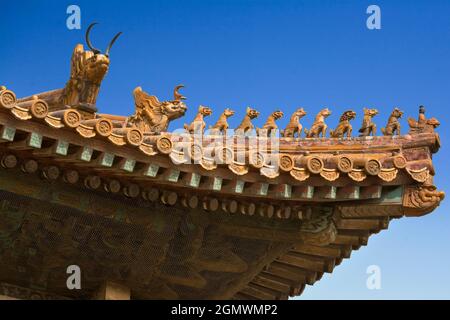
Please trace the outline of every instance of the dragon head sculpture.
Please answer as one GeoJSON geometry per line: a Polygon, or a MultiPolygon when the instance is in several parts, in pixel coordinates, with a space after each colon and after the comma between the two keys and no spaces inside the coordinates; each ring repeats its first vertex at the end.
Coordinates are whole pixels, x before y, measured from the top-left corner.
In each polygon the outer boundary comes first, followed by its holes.
{"type": "Polygon", "coordinates": [[[212,110],[211,108],[206,106],[200,105],[198,109],[198,113],[206,117],[207,116],[211,115],[212,114],[212,110]]]}
{"type": "Polygon", "coordinates": [[[373,109],[365,108],[363,109],[365,118],[366,116],[369,117],[373,117],[378,114],[378,110],[377,109],[373,109]]]}
{"type": "Polygon", "coordinates": [[[187,107],[183,101],[186,98],[179,93],[179,89],[185,86],[182,85],[177,85],[174,90],[174,100],[160,102],[156,96],[152,96],[143,91],[141,87],[137,87],[133,92],[135,103],[135,107],[136,109],[134,114],[128,118],[128,123],[135,126],[144,132],[156,134],[167,131],[170,121],[174,120],[181,117],[185,114],[187,107]]]}
{"type": "Polygon", "coordinates": [[[251,119],[257,118],[259,116],[259,112],[256,110],[250,107],[247,107],[246,111],[246,115],[251,119]]]}
{"type": "Polygon", "coordinates": [[[235,113],[235,111],[228,108],[226,108],[223,113],[224,114],[226,118],[233,116],[235,113]]]}
{"type": "Polygon", "coordinates": [[[298,117],[298,119],[302,118],[303,117],[307,114],[305,110],[303,109],[305,108],[299,108],[294,112],[293,116],[298,117]]]}
{"type": "Polygon", "coordinates": [[[403,110],[402,112],[399,108],[394,108],[394,109],[391,114],[391,117],[400,118],[401,118],[403,114],[403,110]]]}
{"type": "Polygon", "coordinates": [[[351,110],[348,110],[346,111],[342,114],[340,118],[340,122],[352,120],[356,117],[356,112],[355,112],[351,110]]]}
{"type": "Polygon", "coordinates": [[[278,110],[274,112],[270,115],[276,120],[277,120],[283,117],[284,113],[282,111],[278,110]]]}

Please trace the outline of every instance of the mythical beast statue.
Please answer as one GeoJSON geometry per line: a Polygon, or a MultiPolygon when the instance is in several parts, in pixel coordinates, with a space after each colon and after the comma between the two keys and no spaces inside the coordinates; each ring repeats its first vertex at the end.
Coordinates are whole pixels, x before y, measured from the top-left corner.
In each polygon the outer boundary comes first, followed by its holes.
{"type": "Polygon", "coordinates": [[[109,68],[110,61],[109,57],[110,49],[114,43],[121,34],[121,32],[117,33],[112,39],[104,53],[92,46],[89,36],[91,29],[97,23],[93,23],[87,28],[86,35],[86,44],[93,51],[85,51],[83,45],[79,43],[75,48],[71,60],[71,72],[69,81],[67,82],[62,94],[62,104],[70,106],[77,106],[82,109],[84,108],[91,109],[92,113],[96,111],[95,105],[101,83],[109,68]]]}
{"type": "Polygon", "coordinates": [[[133,92],[135,101],[135,113],[127,119],[127,123],[135,126],[143,132],[146,133],[157,134],[167,131],[170,121],[177,119],[184,115],[187,109],[187,107],[183,101],[183,100],[187,99],[177,91],[184,86],[182,85],[177,85],[174,90],[174,100],[160,102],[156,96],[152,96],[143,91],[141,87],[135,88],[133,92]]]}

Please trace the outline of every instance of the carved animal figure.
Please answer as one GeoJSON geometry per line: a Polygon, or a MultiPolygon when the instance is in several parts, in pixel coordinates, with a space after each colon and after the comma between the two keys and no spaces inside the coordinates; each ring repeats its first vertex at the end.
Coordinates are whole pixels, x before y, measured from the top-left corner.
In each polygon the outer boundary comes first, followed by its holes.
{"type": "Polygon", "coordinates": [[[372,109],[364,108],[364,115],[363,119],[362,126],[359,130],[360,134],[360,136],[369,136],[372,134],[374,137],[376,134],[376,125],[372,120],[373,117],[378,114],[378,110],[374,109],[372,109]]]}
{"type": "Polygon", "coordinates": [[[325,123],[325,118],[327,118],[330,114],[331,116],[331,112],[328,108],[324,108],[326,109],[321,110],[316,116],[315,120],[310,130],[304,129],[307,138],[318,137],[321,135],[324,137],[326,136],[327,125],[325,123]]]}
{"type": "Polygon", "coordinates": [[[433,133],[435,128],[437,128],[440,124],[440,123],[435,117],[427,119],[421,124],[420,124],[415,120],[411,118],[408,118],[408,122],[410,127],[410,133],[414,134],[415,133],[433,133]]]}
{"type": "Polygon", "coordinates": [[[198,109],[198,112],[192,123],[188,125],[189,124],[184,124],[184,129],[190,133],[203,133],[206,126],[205,122],[204,121],[204,117],[208,116],[212,114],[212,111],[210,107],[200,105],[198,109]]]}
{"type": "Polygon", "coordinates": [[[87,29],[86,34],[86,44],[93,51],[85,51],[83,45],[79,43],[75,48],[71,60],[71,72],[69,81],[66,84],[61,97],[63,104],[73,106],[94,106],[98,95],[101,83],[108,70],[110,62],[109,55],[111,47],[120,35],[121,31],[115,35],[109,44],[104,54],[99,50],[92,46],[89,36],[90,31],[96,23],[92,23],[87,29]]]}
{"type": "Polygon", "coordinates": [[[217,122],[212,126],[210,126],[210,130],[214,132],[221,132],[225,134],[228,129],[229,126],[227,120],[229,117],[233,116],[235,112],[232,110],[228,108],[224,110],[224,111],[220,116],[217,122]]]}
{"type": "Polygon", "coordinates": [[[411,118],[408,118],[408,121],[410,128],[409,134],[428,133],[434,133],[435,128],[437,128],[440,124],[440,122],[435,118],[426,119],[425,114],[425,109],[422,105],[419,110],[419,117],[418,121],[415,120],[411,118]]]}
{"type": "Polygon", "coordinates": [[[247,107],[246,111],[246,115],[239,126],[234,130],[239,134],[244,133],[244,134],[248,131],[253,129],[254,127],[251,121],[253,119],[257,118],[259,114],[259,112],[254,109],[247,107]]]}
{"type": "Polygon", "coordinates": [[[441,191],[437,191],[435,185],[430,185],[432,186],[422,186],[420,189],[419,193],[419,197],[424,204],[430,203],[433,204],[442,201],[445,197],[445,192],[441,191]]]}
{"type": "Polygon", "coordinates": [[[338,125],[335,129],[336,130],[330,130],[330,137],[337,138],[343,138],[346,133],[347,137],[347,138],[351,137],[352,131],[352,125],[350,124],[350,120],[352,120],[356,117],[356,113],[352,110],[348,110],[343,113],[340,118],[340,121],[338,125]]]}
{"type": "Polygon", "coordinates": [[[160,102],[156,96],[151,96],[143,91],[141,87],[137,87],[133,92],[135,101],[135,113],[127,119],[127,124],[135,126],[143,132],[147,133],[158,134],[167,131],[170,121],[179,118],[185,114],[187,107],[182,100],[187,99],[179,93],[179,89],[183,87],[183,85],[177,85],[174,90],[174,100],[160,102]]]}
{"type": "Polygon", "coordinates": [[[388,120],[388,122],[385,128],[381,128],[382,133],[386,136],[391,136],[395,134],[400,135],[400,124],[399,119],[403,116],[403,112],[397,108],[395,108],[392,112],[388,120]]]}
{"type": "Polygon", "coordinates": [[[279,128],[276,124],[276,120],[280,119],[284,115],[282,111],[276,110],[278,111],[273,112],[268,118],[266,122],[262,128],[258,128],[256,129],[258,137],[259,136],[271,136],[273,132],[274,132],[279,128]]]}
{"type": "Polygon", "coordinates": [[[297,133],[299,138],[300,138],[302,130],[302,126],[299,121],[300,121],[300,119],[306,115],[306,113],[303,108],[299,108],[292,114],[289,122],[285,129],[280,132],[282,136],[287,137],[295,137],[296,132],[297,133]]]}

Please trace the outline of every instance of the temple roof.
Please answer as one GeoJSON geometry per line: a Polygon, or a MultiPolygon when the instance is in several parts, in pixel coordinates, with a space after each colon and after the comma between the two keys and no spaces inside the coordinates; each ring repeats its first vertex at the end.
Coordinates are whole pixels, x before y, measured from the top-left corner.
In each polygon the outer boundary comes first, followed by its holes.
{"type": "Polygon", "coordinates": [[[116,281],[129,287],[134,298],[281,299],[301,294],[305,286],[320,280],[324,272],[330,272],[355,250],[367,244],[370,235],[387,228],[390,220],[406,216],[420,216],[433,211],[445,196],[432,183],[435,171],[431,158],[440,148],[439,135],[434,131],[440,124],[435,118],[426,118],[424,106],[420,108],[418,120],[408,118],[409,130],[406,135],[399,122],[404,112],[394,107],[381,136],[376,136],[375,109],[365,109],[359,137],[353,137],[351,123],[357,115],[351,109],[343,112],[335,129],[327,128],[326,119],[332,114],[328,107],[319,111],[311,128],[303,128],[300,120],[307,114],[302,107],[294,111],[286,128],[280,131],[276,123],[284,114],[281,110],[273,111],[262,128],[255,128],[251,121],[260,113],[249,106],[240,125],[230,133],[227,120],[235,112],[225,109],[216,123],[207,130],[205,119],[214,111],[206,106],[199,106],[197,117],[181,131],[167,132],[169,122],[183,116],[187,108],[180,84],[174,88],[173,100],[162,101],[137,87],[134,91],[135,113],[128,117],[99,113],[96,102],[101,82],[109,65],[109,56],[86,50],[78,44],[73,52],[71,76],[64,88],[17,99],[14,91],[0,87],[0,152],[1,200],[0,239],[6,239],[0,246],[0,290],[14,290],[9,287],[41,288],[38,294],[70,298],[89,298],[103,281],[116,281]],[[82,292],[69,292],[65,286],[63,267],[72,261],[82,264],[87,283],[82,292]]]}

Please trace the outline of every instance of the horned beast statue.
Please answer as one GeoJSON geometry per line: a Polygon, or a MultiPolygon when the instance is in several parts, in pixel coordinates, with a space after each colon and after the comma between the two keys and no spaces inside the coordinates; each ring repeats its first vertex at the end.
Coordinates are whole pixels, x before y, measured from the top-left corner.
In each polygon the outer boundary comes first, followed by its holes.
{"type": "Polygon", "coordinates": [[[109,68],[110,61],[109,56],[111,48],[117,39],[121,34],[121,32],[117,33],[110,42],[104,53],[94,47],[91,42],[89,36],[91,30],[96,23],[91,23],[87,29],[86,34],[86,45],[93,51],[85,51],[83,45],[79,43],[75,48],[71,60],[71,72],[69,81],[67,82],[62,95],[62,101],[65,105],[74,106],[91,109],[95,112],[95,107],[96,99],[98,95],[101,83],[109,68]]]}
{"type": "Polygon", "coordinates": [[[183,102],[186,98],[178,92],[181,87],[185,87],[182,85],[177,85],[174,90],[174,100],[160,102],[156,96],[152,96],[143,91],[141,87],[138,87],[134,89],[133,93],[135,101],[135,113],[127,119],[128,125],[134,125],[143,132],[147,133],[156,134],[167,131],[170,121],[179,118],[185,114],[187,107],[183,102]]]}

